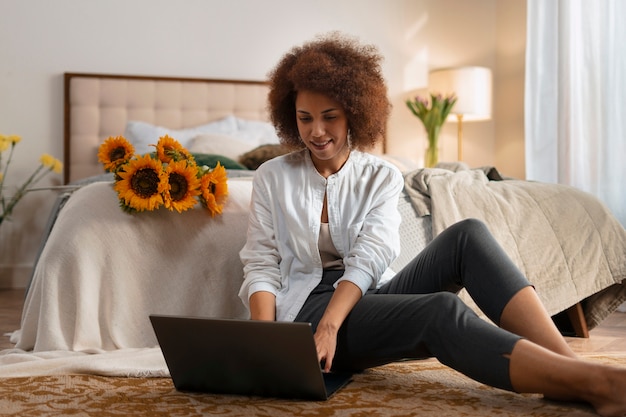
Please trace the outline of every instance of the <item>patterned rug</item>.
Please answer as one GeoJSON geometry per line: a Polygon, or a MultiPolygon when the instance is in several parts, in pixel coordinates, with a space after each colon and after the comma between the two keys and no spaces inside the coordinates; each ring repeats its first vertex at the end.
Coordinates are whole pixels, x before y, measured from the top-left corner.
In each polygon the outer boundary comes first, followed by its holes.
{"type": "MultiPolygon", "coordinates": [[[[343,416],[364,417],[387,416],[543,416],[594,416],[593,409],[582,404],[561,403],[544,400],[538,395],[519,395],[496,389],[477,383],[433,360],[394,363],[355,375],[353,381],[327,401],[319,402],[293,401],[251,397],[183,393],[176,391],[169,378],[123,378],[86,375],[64,375],[10,378],[0,378],[0,416],[32,416],[194,416],[209,415],[232,416],[343,416]]],[[[626,365],[626,354],[589,357],[607,363],[626,365]]]]}

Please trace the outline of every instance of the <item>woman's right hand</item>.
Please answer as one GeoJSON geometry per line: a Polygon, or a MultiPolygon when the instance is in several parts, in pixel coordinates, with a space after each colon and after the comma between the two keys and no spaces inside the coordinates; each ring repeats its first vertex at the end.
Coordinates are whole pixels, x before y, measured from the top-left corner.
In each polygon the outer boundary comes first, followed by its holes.
{"type": "Polygon", "coordinates": [[[343,322],[356,303],[361,299],[361,289],[350,281],[341,281],[338,285],[317,327],[315,334],[315,341],[319,360],[324,372],[329,372],[332,366],[337,344],[337,334],[343,322]]]}
{"type": "Polygon", "coordinates": [[[323,372],[330,372],[335,354],[337,341],[337,333],[338,329],[330,326],[324,326],[322,323],[322,326],[318,326],[314,336],[318,358],[323,372]]]}

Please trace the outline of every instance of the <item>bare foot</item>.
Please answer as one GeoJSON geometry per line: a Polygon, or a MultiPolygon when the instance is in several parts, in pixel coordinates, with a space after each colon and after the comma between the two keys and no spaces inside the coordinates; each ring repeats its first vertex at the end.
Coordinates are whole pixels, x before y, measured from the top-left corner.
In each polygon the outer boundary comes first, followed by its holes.
{"type": "Polygon", "coordinates": [[[605,417],[622,417],[626,416],[626,368],[604,367],[601,373],[603,376],[602,380],[592,388],[592,392],[590,396],[587,400],[595,409],[598,414],[605,417]]]}

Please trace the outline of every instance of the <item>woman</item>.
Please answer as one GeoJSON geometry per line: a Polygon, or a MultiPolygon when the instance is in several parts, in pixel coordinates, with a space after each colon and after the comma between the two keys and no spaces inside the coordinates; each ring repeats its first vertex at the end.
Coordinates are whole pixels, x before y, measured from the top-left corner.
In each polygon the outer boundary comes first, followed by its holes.
{"type": "Polygon", "coordinates": [[[246,277],[239,293],[254,320],[306,321],[312,323],[319,360],[326,373],[332,369],[359,370],[407,358],[437,357],[440,361],[481,382],[510,391],[540,393],[552,399],[587,401],[603,416],[626,414],[626,370],[578,360],[550,319],[531,285],[504,253],[482,222],[467,219],[445,230],[396,276],[387,268],[399,253],[399,214],[396,208],[404,180],[396,167],[361,151],[375,145],[383,135],[390,108],[377,50],[335,34],[295,48],[285,55],[270,75],[269,113],[282,141],[296,151],[262,164],[255,175],[247,242],[240,253],[246,277]],[[455,295],[463,287],[498,327],[482,320],[455,295]]]}

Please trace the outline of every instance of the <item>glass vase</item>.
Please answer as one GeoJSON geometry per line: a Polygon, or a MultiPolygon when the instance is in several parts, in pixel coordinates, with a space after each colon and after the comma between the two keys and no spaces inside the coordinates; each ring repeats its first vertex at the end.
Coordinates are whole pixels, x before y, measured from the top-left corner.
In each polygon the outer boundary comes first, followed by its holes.
{"type": "Polygon", "coordinates": [[[431,143],[427,148],[425,153],[424,162],[424,166],[427,168],[432,168],[436,166],[439,160],[439,151],[438,147],[436,143],[431,143]]]}
{"type": "Polygon", "coordinates": [[[441,127],[442,126],[434,124],[435,125],[429,125],[426,129],[428,144],[425,154],[424,161],[424,166],[427,168],[432,168],[436,166],[439,161],[439,145],[438,140],[441,127]]]}

